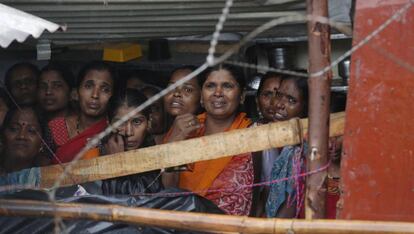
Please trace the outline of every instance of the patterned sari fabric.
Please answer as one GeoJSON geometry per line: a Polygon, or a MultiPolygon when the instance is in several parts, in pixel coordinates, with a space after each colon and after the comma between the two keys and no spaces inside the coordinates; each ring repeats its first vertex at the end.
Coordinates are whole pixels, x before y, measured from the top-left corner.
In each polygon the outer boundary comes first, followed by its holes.
{"type": "MultiPolygon", "coordinates": [[[[194,191],[214,202],[220,208],[228,214],[235,215],[248,215],[250,211],[252,203],[252,188],[248,186],[253,184],[254,175],[252,157],[251,153],[247,153],[218,159],[199,162],[189,165],[191,171],[180,173],[180,187],[192,191],[194,191]]],[[[240,113],[235,119],[231,127],[225,131],[239,129],[248,127],[252,122],[247,118],[245,113],[240,113]]],[[[201,123],[205,123],[206,117],[205,113],[198,116],[201,123]]],[[[205,129],[200,129],[196,136],[204,136],[205,129]]]]}
{"type": "MultiPolygon", "coordinates": [[[[79,153],[84,146],[86,146],[88,140],[104,130],[107,126],[107,122],[106,118],[91,126],[73,138],[69,140],[68,129],[67,131],[65,120],[63,119],[56,122],[49,122],[49,128],[52,134],[54,142],[57,144],[56,157],[52,161],[53,164],[64,163],[72,161],[75,156],[79,153]]],[[[85,153],[81,159],[87,159],[99,156],[99,152],[98,148],[93,148],[85,153]]]]}
{"type": "MultiPolygon", "coordinates": [[[[303,205],[304,179],[298,177],[271,184],[268,199],[267,198],[265,209],[267,217],[276,217],[282,204],[287,202],[287,206],[295,205],[297,208],[296,216],[297,218],[303,205]]],[[[305,165],[304,161],[307,150],[307,146],[305,143],[303,147],[299,146],[285,146],[273,165],[271,175],[271,180],[280,180],[286,178],[293,177],[305,171],[305,165]]]]}
{"type": "MultiPolygon", "coordinates": [[[[271,176],[271,180],[278,180],[290,177],[294,177],[291,179],[275,183],[271,185],[271,187],[265,209],[267,217],[276,217],[281,206],[286,201],[288,206],[292,205],[296,205],[296,218],[303,216],[304,196],[304,185],[305,181],[304,177],[295,179],[295,175],[305,172],[305,160],[307,152],[307,143],[305,142],[302,149],[300,145],[292,146],[288,146],[284,147],[280,155],[274,163],[272,169],[271,176]]],[[[340,197],[339,186],[339,178],[327,178],[327,190],[325,206],[326,208],[326,219],[336,219],[336,205],[340,197]]],[[[329,149],[333,150],[332,144],[329,149]]]]}
{"type": "Polygon", "coordinates": [[[69,134],[67,128],[66,122],[64,117],[59,117],[61,118],[56,118],[50,121],[49,120],[48,127],[52,136],[53,140],[57,147],[59,147],[63,145],[69,141],[70,139],[69,134]]]}
{"type": "Polygon", "coordinates": [[[206,198],[212,201],[220,208],[228,214],[235,215],[248,215],[252,204],[252,187],[242,187],[253,183],[253,165],[250,152],[249,154],[233,156],[232,159],[224,169],[220,175],[215,179],[210,188],[210,190],[217,190],[205,193],[206,198]]]}

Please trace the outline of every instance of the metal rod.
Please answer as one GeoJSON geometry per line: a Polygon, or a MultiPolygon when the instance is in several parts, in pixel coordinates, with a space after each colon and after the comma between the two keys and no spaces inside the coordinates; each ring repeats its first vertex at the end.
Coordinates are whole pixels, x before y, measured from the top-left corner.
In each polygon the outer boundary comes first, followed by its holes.
{"type": "MultiPolygon", "coordinates": [[[[307,165],[308,170],[312,170],[326,164],[327,160],[329,129],[330,86],[332,74],[329,72],[320,76],[310,77],[308,81],[309,87],[309,145],[307,165]]],[[[311,74],[319,71],[330,64],[330,53],[331,49],[330,40],[330,29],[329,25],[318,22],[316,17],[328,17],[328,0],[307,0],[307,9],[308,15],[312,17],[308,22],[308,42],[309,64],[309,73],[311,74]]],[[[323,172],[311,176],[307,178],[305,209],[305,214],[307,219],[318,219],[325,217],[325,180],[327,173],[323,172]]]]}

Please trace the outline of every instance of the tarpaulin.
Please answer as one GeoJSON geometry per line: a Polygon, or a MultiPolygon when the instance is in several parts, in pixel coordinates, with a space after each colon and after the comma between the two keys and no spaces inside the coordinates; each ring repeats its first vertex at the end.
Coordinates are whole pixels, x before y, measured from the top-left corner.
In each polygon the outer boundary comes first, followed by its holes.
{"type": "MultiPolygon", "coordinates": [[[[132,207],[139,207],[195,212],[223,214],[223,212],[208,200],[197,195],[160,197],[158,196],[114,196],[92,195],[76,197],[72,196],[64,198],[58,198],[57,201],[61,202],[97,204],[111,204],[132,207]]],[[[63,227],[67,233],[136,233],[140,234],[153,233],[196,233],[188,231],[165,229],[154,227],[137,226],[129,224],[106,222],[101,222],[86,220],[63,220],[63,227]]],[[[37,218],[15,217],[0,217],[0,233],[53,233],[55,226],[53,218],[37,218]]],[[[1,198],[38,200],[47,201],[49,197],[44,192],[29,190],[25,190],[14,194],[5,195],[1,198]]],[[[183,190],[175,189],[168,189],[161,192],[170,194],[172,193],[183,192],[183,190]]]]}

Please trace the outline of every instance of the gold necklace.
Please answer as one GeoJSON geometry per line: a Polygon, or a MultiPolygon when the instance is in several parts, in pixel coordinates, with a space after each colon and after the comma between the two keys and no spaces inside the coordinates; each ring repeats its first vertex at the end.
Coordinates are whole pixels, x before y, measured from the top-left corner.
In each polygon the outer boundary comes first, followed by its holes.
{"type": "Polygon", "coordinates": [[[80,122],[80,116],[78,116],[77,119],[76,128],[77,134],[80,134],[81,133],[80,122]]]}

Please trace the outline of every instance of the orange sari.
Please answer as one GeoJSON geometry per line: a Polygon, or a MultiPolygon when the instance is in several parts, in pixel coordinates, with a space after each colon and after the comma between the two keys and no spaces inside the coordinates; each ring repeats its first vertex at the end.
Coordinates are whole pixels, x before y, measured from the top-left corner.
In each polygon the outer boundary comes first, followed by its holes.
{"type": "MultiPolygon", "coordinates": [[[[190,165],[191,171],[180,173],[180,188],[187,189],[191,191],[195,191],[206,198],[212,201],[228,214],[235,215],[248,215],[252,204],[252,188],[244,186],[253,184],[253,165],[251,152],[244,154],[226,157],[212,160],[197,162],[190,165]]],[[[245,128],[251,125],[251,121],[247,118],[245,113],[239,113],[236,117],[231,126],[226,131],[245,128]]],[[[204,123],[206,119],[206,112],[198,116],[200,123],[204,123]]],[[[205,130],[206,129],[202,128],[197,131],[197,137],[204,136],[205,130]]]]}

